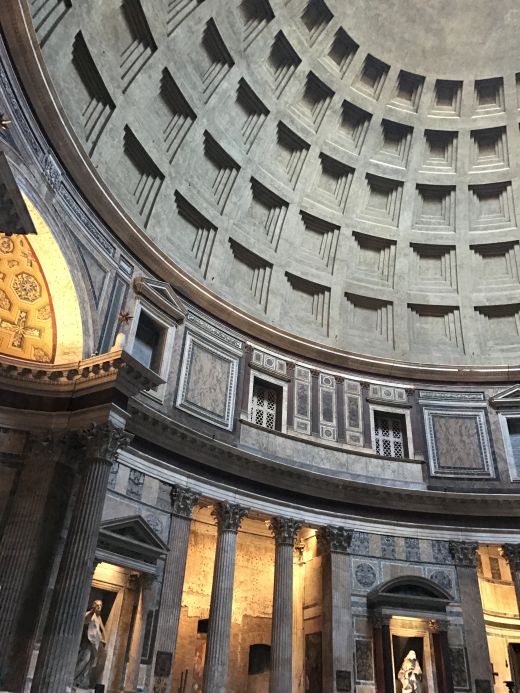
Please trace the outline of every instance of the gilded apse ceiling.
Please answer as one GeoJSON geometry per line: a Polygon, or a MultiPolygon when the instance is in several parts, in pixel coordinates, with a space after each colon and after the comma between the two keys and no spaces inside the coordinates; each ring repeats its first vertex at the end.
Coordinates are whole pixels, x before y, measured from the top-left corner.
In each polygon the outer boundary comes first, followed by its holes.
{"type": "Polygon", "coordinates": [[[56,346],[56,334],[53,308],[46,281],[39,263],[27,238],[22,236],[2,237],[0,241],[0,353],[17,358],[43,362],[53,362],[56,346]]]}
{"type": "Polygon", "coordinates": [[[186,271],[194,280],[258,322],[330,348],[394,360],[462,365],[517,363],[520,352],[519,138],[520,52],[517,41],[520,11],[514,0],[492,3],[482,0],[447,1],[277,0],[104,0],[38,0],[29,6],[43,58],[68,120],[103,181],[143,233],[151,253],[160,252],[186,271]]]}

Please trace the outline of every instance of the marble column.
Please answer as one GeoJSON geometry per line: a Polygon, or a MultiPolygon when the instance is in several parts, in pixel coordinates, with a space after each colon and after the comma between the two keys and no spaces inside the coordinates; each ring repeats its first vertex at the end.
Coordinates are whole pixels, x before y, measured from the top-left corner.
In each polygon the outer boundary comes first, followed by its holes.
{"type": "Polygon", "coordinates": [[[229,653],[236,551],[237,533],[242,520],[248,511],[239,505],[226,503],[218,503],[213,510],[212,514],[216,520],[218,531],[210,606],[203,683],[203,693],[226,693],[227,688],[229,653]]]}
{"type": "Polygon", "coordinates": [[[28,435],[23,461],[14,496],[0,544],[0,672],[4,686],[10,690],[22,690],[31,657],[38,620],[67,507],[67,497],[72,487],[74,470],[67,458],[74,457],[74,437],[63,431],[46,431],[28,435]]]}
{"type": "Polygon", "coordinates": [[[81,434],[81,439],[84,445],[80,483],[67,535],[45,626],[31,689],[32,693],[63,693],[71,690],[93,571],[95,553],[110,469],[119,448],[128,445],[133,437],[110,422],[102,424],[93,424],[81,434]]]}
{"type": "Polygon", "coordinates": [[[181,608],[192,513],[193,509],[198,502],[200,496],[190,489],[177,486],[173,486],[170,494],[171,500],[171,520],[169,536],[169,551],[166,558],[161,595],[156,638],[155,640],[151,682],[149,690],[170,690],[171,686],[181,608]]]}
{"type": "Polygon", "coordinates": [[[476,568],[478,543],[474,542],[450,542],[450,552],[456,567],[462,613],[463,617],[465,638],[471,682],[471,688],[479,693],[492,692],[494,684],[488,646],[483,612],[476,568]]]}
{"type": "Polygon", "coordinates": [[[275,539],[275,559],[271,657],[270,693],[292,693],[292,643],[293,621],[293,554],[296,535],[303,523],[293,519],[282,517],[273,517],[270,522],[270,527],[275,539]]]}
{"type": "Polygon", "coordinates": [[[124,683],[124,693],[136,693],[139,680],[140,668],[147,616],[149,610],[151,605],[154,591],[153,589],[156,579],[155,575],[146,574],[142,574],[140,578],[139,592],[139,596],[129,650],[124,683]]]}
{"type": "Polygon", "coordinates": [[[520,614],[520,544],[511,544],[507,543],[502,546],[500,550],[501,555],[505,558],[509,565],[515,590],[517,603],[517,609],[520,614]]]}
{"type": "Polygon", "coordinates": [[[322,551],[323,645],[323,693],[334,693],[352,690],[353,652],[353,629],[351,605],[351,573],[348,552],[353,532],[344,527],[326,526],[319,529],[317,533],[318,541],[322,551]]]}

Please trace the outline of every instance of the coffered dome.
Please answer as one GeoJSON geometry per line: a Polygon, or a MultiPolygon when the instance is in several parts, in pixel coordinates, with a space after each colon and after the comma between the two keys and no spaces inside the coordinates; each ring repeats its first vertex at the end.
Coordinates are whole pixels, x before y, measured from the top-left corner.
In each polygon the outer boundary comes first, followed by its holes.
{"type": "Polygon", "coordinates": [[[303,341],[333,350],[399,361],[441,364],[506,364],[518,361],[520,350],[520,300],[518,75],[520,60],[517,39],[520,11],[512,0],[502,3],[500,11],[486,0],[438,1],[419,6],[411,0],[375,2],[327,0],[244,0],[235,2],[184,0],[154,3],[125,0],[118,2],[54,3],[50,13],[35,5],[33,20],[50,78],[76,134],[108,190],[134,222],[119,233],[133,249],[145,238],[149,258],[162,263],[160,273],[194,298],[214,296],[221,316],[236,324],[244,319],[269,341],[282,332],[292,334],[292,347],[303,341]]]}

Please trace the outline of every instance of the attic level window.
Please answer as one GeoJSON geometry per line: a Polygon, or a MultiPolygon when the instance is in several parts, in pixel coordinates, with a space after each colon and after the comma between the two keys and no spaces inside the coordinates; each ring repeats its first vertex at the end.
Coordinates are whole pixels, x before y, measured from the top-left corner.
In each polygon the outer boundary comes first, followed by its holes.
{"type": "Polygon", "coordinates": [[[377,455],[399,458],[405,458],[407,455],[406,426],[405,418],[403,415],[384,412],[374,411],[374,448],[377,455]]]}
{"type": "Polygon", "coordinates": [[[133,356],[145,366],[157,372],[160,370],[162,351],[163,328],[156,323],[148,314],[141,310],[138,325],[136,331],[132,350],[133,356]]]}
{"type": "Polygon", "coordinates": [[[281,430],[282,392],[282,388],[259,379],[255,377],[253,388],[253,392],[251,404],[250,420],[257,425],[273,430],[281,430]]]}

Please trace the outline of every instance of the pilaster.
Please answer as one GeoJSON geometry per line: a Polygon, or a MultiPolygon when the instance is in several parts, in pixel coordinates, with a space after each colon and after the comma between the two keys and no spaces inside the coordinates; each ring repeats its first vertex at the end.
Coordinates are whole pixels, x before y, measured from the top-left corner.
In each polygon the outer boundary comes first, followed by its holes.
{"type": "Polygon", "coordinates": [[[478,542],[452,542],[450,544],[450,552],[456,567],[464,626],[465,637],[472,690],[477,690],[482,693],[486,690],[492,691],[494,684],[490,659],[484,618],[476,569],[478,542]]]}
{"type": "Polygon", "coordinates": [[[29,434],[24,452],[23,464],[8,518],[0,543],[0,671],[5,686],[11,690],[22,690],[33,647],[38,617],[42,607],[45,592],[68,504],[68,497],[73,484],[74,472],[73,465],[67,462],[75,459],[75,436],[65,431],[43,431],[29,434]]]}
{"type": "Polygon", "coordinates": [[[323,693],[336,693],[352,689],[353,653],[353,630],[351,604],[351,573],[348,552],[352,538],[353,532],[344,527],[326,526],[318,529],[317,538],[323,555],[322,564],[323,641],[323,693]]]}

